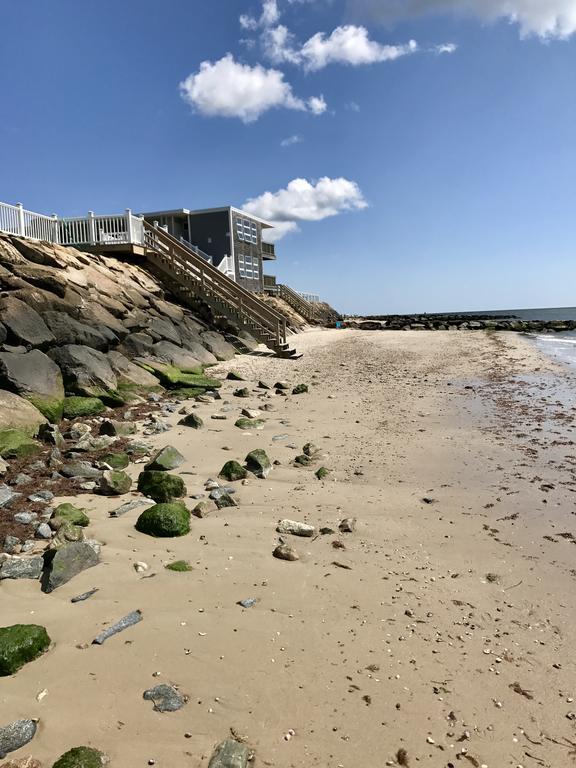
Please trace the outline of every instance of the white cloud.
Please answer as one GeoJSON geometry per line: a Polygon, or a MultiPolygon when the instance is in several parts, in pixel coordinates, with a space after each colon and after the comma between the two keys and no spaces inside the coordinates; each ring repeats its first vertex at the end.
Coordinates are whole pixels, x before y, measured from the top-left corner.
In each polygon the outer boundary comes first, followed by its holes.
{"type": "Polygon", "coordinates": [[[277,24],[280,19],[280,13],[277,0],[263,0],[261,17],[257,19],[253,16],[242,14],[239,19],[241,27],[246,30],[254,31],[260,28],[266,28],[277,24]]]}
{"type": "Polygon", "coordinates": [[[283,72],[273,69],[267,69],[259,65],[253,67],[235,61],[232,54],[228,54],[217,62],[205,61],[201,63],[199,71],[192,74],[180,84],[181,94],[185,101],[200,113],[206,116],[237,117],[246,123],[254,122],[265,112],[274,108],[284,108],[309,112],[316,115],[321,114],[315,101],[323,101],[322,97],[313,97],[306,102],[294,95],[291,85],[285,81],[283,72]]]}
{"type": "Polygon", "coordinates": [[[360,112],[361,110],[360,106],[357,102],[353,101],[349,101],[345,106],[345,108],[349,111],[356,112],[360,112]]]}
{"type": "Polygon", "coordinates": [[[361,210],[367,207],[367,203],[357,183],[344,178],[332,178],[324,177],[314,183],[302,178],[294,179],[284,188],[275,192],[266,192],[258,197],[249,200],[243,205],[244,210],[267,220],[274,224],[275,229],[267,234],[272,241],[279,240],[287,234],[298,230],[298,223],[304,221],[319,221],[347,211],[361,210]]]}
{"type": "Polygon", "coordinates": [[[453,14],[473,16],[483,21],[493,21],[504,19],[519,26],[522,37],[534,35],[543,38],[551,38],[566,39],[576,32],[576,0],[347,0],[352,11],[385,23],[390,23],[419,16],[432,14],[436,15],[453,14]]]}
{"type": "Polygon", "coordinates": [[[322,94],[318,97],[310,97],[307,102],[308,108],[311,113],[318,116],[324,113],[327,109],[327,104],[322,94]]]}
{"type": "Polygon", "coordinates": [[[458,45],[451,43],[442,44],[435,46],[435,52],[439,54],[451,54],[457,51],[458,45]]]}
{"type": "Polygon", "coordinates": [[[303,142],[302,136],[295,134],[284,139],[280,142],[280,146],[286,148],[284,147],[289,147],[303,142]]]}
{"type": "Polygon", "coordinates": [[[317,33],[304,44],[300,53],[306,69],[311,70],[318,70],[332,63],[348,64],[355,66],[394,60],[400,57],[414,53],[419,49],[417,43],[413,40],[404,45],[383,45],[370,39],[367,29],[361,26],[347,25],[338,27],[328,36],[323,33],[317,33]]]}

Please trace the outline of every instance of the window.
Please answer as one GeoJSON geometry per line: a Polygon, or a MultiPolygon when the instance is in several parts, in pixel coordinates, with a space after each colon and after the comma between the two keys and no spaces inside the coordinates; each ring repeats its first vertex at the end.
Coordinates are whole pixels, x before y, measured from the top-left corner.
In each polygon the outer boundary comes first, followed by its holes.
{"type": "Polygon", "coordinates": [[[240,277],[251,280],[259,280],[260,274],[259,258],[258,257],[245,254],[238,254],[238,268],[240,277]]]}
{"type": "Polygon", "coordinates": [[[238,239],[249,243],[258,244],[258,230],[256,224],[247,219],[238,218],[235,219],[236,231],[238,239]]]}

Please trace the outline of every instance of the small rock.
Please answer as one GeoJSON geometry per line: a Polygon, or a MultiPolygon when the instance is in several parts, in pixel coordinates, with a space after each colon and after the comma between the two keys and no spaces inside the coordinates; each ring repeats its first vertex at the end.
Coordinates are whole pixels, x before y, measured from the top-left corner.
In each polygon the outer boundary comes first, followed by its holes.
{"type": "Polygon", "coordinates": [[[345,518],[340,522],[339,527],[340,532],[345,533],[352,533],[356,530],[357,518],[345,518]]]}
{"type": "Polygon", "coordinates": [[[313,526],[302,522],[286,519],[278,521],[276,530],[278,533],[285,534],[290,534],[303,537],[312,537],[316,532],[316,528],[313,526]]]}
{"type": "Polygon", "coordinates": [[[162,684],[144,692],[143,697],[145,700],[152,701],[154,706],[154,710],[158,712],[174,712],[180,710],[186,702],[186,698],[181,695],[175,687],[166,684],[162,684]]]}
{"type": "Polygon", "coordinates": [[[239,388],[233,392],[233,395],[240,398],[249,398],[250,396],[250,392],[248,388],[239,388]]]}
{"type": "Polygon", "coordinates": [[[247,768],[251,755],[251,751],[246,745],[232,739],[228,739],[219,744],[212,756],[209,763],[208,768],[247,768]]]}
{"type": "Polygon", "coordinates": [[[129,475],[120,470],[107,470],[103,472],[98,484],[98,490],[102,495],[113,496],[123,495],[129,492],[132,485],[132,481],[129,475]]]}
{"type": "Polygon", "coordinates": [[[273,468],[269,458],[264,450],[260,449],[255,449],[246,456],[245,461],[248,470],[254,473],[258,477],[265,479],[273,468]]]}
{"type": "Polygon", "coordinates": [[[34,493],[27,497],[28,501],[32,503],[48,503],[54,499],[54,495],[51,491],[47,490],[41,490],[34,493]]]}
{"type": "Polygon", "coordinates": [[[14,521],[21,524],[25,525],[29,525],[37,520],[37,514],[32,512],[22,512],[14,514],[14,521]]]}
{"type": "Polygon", "coordinates": [[[175,469],[180,466],[185,462],[185,457],[175,448],[171,446],[166,446],[159,451],[145,467],[145,470],[150,471],[162,471],[166,472],[175,469]]]}
{"type": "Polygon", "coordinates": [[[4,758],[7,753],[15,751],[21,748],[30,742],[35,736],[37,729],[37,722],[33,720],[29,719],[27,720],[19,720],[0,728],[0,759],[4,758]]]}
{"type": "Polygon", "coordinates": [[[222,489],[217,489],[210,494],[210,498],[213,499],[218,509],[221,509],[229,507],[234,507],[238,506],[238,504],[231,495],[222,489]]]}
{"type": "Polygon", "coordinates": [[[149,565],[144,562],[140,561],[133,564],[134,570],[138,573],[144,572],[148,570],[149,569],[149,565]]]}
{"type": "Polygon", "coordinates": [[[6,553],[10,554],[14,554],[20,551],[21,545],[20,539],[14,536],[7,535],[4,540],[3,548],[6,553]]]}
{"type": "Polygon", "coordinates": [[[12,502],[21,496],[21,494],[15,492],[3,483],[0,487],[0,508],[9,506],[12,502]]]}
{"type": "Polygon", "coordinates": [[[246,417],[250,419],[255,419],[261,416],[262,411],[255,409],[244,408],[241,410],[241,414],[246,417]]]}
{"type": "Polygon", "coordinates": [[[100,768],[108,763],[108,759],[102,752],[90,747],[81,746],[73,748],[60,757],[54,764],[53,768],[100,768]]]}
{"type": "Polygon", "coordinates": [[[89,542],[72,542],[66,544],[55,552],[44,573],[42,588],[44,592],[50,593],[60,586],[66,583],[82,571],[95,566],[99,564],[100,560],[99,554],[95,551],[96,547],[89,542]]]}
{"type": "Polygon", "coordinates": [[[194,508],[191,513],[196,517],[202,519],[208,516],[215,507],[215,505],[207,501],[200,501],[194,508]]]}
{"type": "Polygon", "coordinates": [[[190,413],[183,418],[177,424],[189,427],[194,429],[198,429],[202,428],[204,423],[202,419],[198,415],[194,413],[190,413]]]}
{"type": "Polygon", "coordinates": [[[34,480],[32,477],[24,473],[19,473],[11,482],[11,484],[16,486],[21,485],[25,485],[30,483],[34,480]]]}
{"type": "Polygon", "coordinates": [[[232,482],[244,479],[247,477],[247,470],[236,461],[232,460],[227,462],[226,462],[220,471],[219,477],[228,481],[232,482]]]}
{"type": "Polygon", "coordinates": [[[309,390],[307,385],[305,384],[300,384],[293,388],[292,393],[294,395],[302,394],[304,393],[308,393],[309,390]]]}
{"type": "Polygon", "coordinates": [[[289,561],[295,561],[300,559],[295,549],[288,545],[280,544],[274,549],[273,555],[275,558],[284,560],[289,561]]]}
{"type": "Polygon", "coordinates": [[[12,580],[25,579],[38,580],[41,576],[45,562],[41,556],[33,557],[28,557],[12,556],[4,561],[0,567],[0,580],[7,579],[14,579],[12,580]]]}
{"type": "Polygon", "coordinates": [[[47,523],[43,522],[36,528],[35,533],[36,537],[42,539],[48,539],[52,538],[52,530],[47,523]]]}

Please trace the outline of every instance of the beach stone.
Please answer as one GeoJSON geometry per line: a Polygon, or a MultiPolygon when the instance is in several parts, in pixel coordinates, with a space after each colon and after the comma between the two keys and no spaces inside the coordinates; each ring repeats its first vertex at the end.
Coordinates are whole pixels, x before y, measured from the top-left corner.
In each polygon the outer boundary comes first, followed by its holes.
{"type": "Polygon", "coordinates": [[[248,398],[252,395],[251,394],[249,389],[244,387],[245,388],[240,388],[235,390],[232,394],[236,397],[243,398],[248,398]]]}
{"type": "Polygon", "coordinates": [[[236,351],[232,345],[228,343],[220,333],[213,331],[208,331],[200,334],[202,340],[202,344],[216,357],[218,361],[223,361],[233,359],[236,353],[236,351]]]}
{"type": "Polygon", "coordinates": [[[19,538],[11,535],[7,535],[4,540],[3,549],[7,554],[14,554],[20,551],[21,543],[19,538]]]}
{"type": "Polygon", "coordinates": [[[296,456],[294,460],[294,464],[302,466],[310,466],[313,462],[313,458],[310,456],[305,454],[301,454],[296,456]]]}
{"type": "Polygon", "coordinates": [[[290,385],[285,381],[279,381],[275,383],[273,388],[277,390],[284,391],[289,389],[290,385]]]}
{"type": "Polygon", "coordinates": [[[90,519],[83,510],[70,503],[61,503],[53,512],[51,518],[55,529],[59,528],[64,522],[83,527],[87,527],[90,523],[90,519]]]}
{"type": "Polygon", "coordinates": [[[189,349],[185,349],[169,341],[161,341],[154,344],[149,353],[155,360],[168,363],[183,372],[201,374],[203,373],[202,361],[195,357],[189,349]]]}
{"type": "Polygon", "coordinates": [[[246,456],[245,461],[247,469],[260,478],[265,479],[271,471],[272,467],[271,461],[263,449],[255,449],[246,456]]]}
{"type": "Polygon", "coordinates": [[[46,629],[42,626],[34,624],[17,624],[6,627],[0,628],[0,676],[11,676],[26,664],[36,659],[48,649],[51,641],[46,629]]]}
{"type": "Polygon", "coordinates": [[[7,579],[17,580],[22,579],[38,580],[41,576],[44,565],[44,561],[41,556],[35,557],[27,557],[13,556],[3,562],[0,566],[0,580],[7,579]]]}
{"type": "Polygon", "coordinates": [[[183,417],[177,424],[197,429],[201,429],[204,423],[202,419],[195,413],[191,413],[183,417]]]}
{"type": "Polygon", "coordinates": [[[67,478],[97,479],[101,476],[102,471],[96,468],[86,461],[77,461],[75,462],[69,462],[63,465],[59,470],[62,475],[67,478]]]}
{"type": "Polygon", "coordinates": [[[260,410],[255,409],[243,408],[241,412],[242,415],[250,419],[255,419],[261,416],[262,414],[260,410]]]}
{"type": "Polygon", "coordinates": [[[31,757],[26,758],[18,759],[11,760],[6,763],[3,763],[0,768],[42,768],[42,764],[37,760],[31,757]]]}
{"type": "Polygon", "coordinates": [[[0,386],[15,392],[30,402],[51,422],[59,421],[62,417],[64,396],[64,385],[61,371],[54,361],[40,350],[36,349],[23,354],[4,352],[0,353],[0,386]]]}
{"type": "Polygon", "coordinates": [[[318,479],[321,480],[325,479],[330,473],[330,470],[325,467],[320,467],[316,472],[315,474],[318,479]]]}
{"type": "Polygon", "coordinates": [[[105,411],[106,407],[102,401],[97,397],[69,396],[65,398],[63,405],[63,415],[65,419],[72,419],[89,417],[99,415],[105,411]]]}
{"type": "Polygon", "coordinates": [[[75,576],[87,569],[100,564],[100,558],[94,547],[89,542],[73,542],[65,544],[58,549],[48,561],[44,574],[42,587],[44,592],[49,593],[71,580],[75,576]]]}
{"type": "Polygon", "coordinates": [[[135,526],[138,531],[145,534],[156,537],[177,537],[185,535],[190,532],[190,512],[183,503],[179,502],[173,503],[163,503],[157,504],[145,510],[139,517],[135,526]]]}
{"type": "Polygon", "coordinates": [[[247,478],[247,472],[245,468],[236,461],[232,460],[225,463],[220,472],[219,477],[231,482],[241,480],[247,478]]]}
{"type": "Polygon", "coordinates": [[[127,453],[112,453],[101,456],[99,460],[101,464],[105,464],[115,470],[122,470],[127,468],[130,463],[130,459],[127,453]]]}
{"type": "Polygon", "coordinates": [[[300,559],[297,553],[291,546],[283,544],[279,544],[274,550],[273,555],[275,558],[284,560],[289,561],[295,561],[300,559]]]}
{"type": "Polygon", "coordinates": [[[145,471],[169,471],[175,469],[180,466],[185,462],[185,457],[175,448],[171,446],[166,446],[157,453],[145,467],[145,471]]]}
{"type": "Polygon", "coordinates": [[[25,432],[16,429],[0,430],[0,457],[7,459],[18,459],[28,457],[33,455],[41,450],[41,444],[29,437],[25,432]]]}
{"type": "Polygon", "coordinates": [[[339,527],[340,532],[345,533],[352,533],[356,530],[357,518],[345,518],[340,522],[339,527]]]}
{"type": "Polygon", "coordinates": [[[185,705],[186,699],[179,693],[177,689],[170,685],[162,684],[145,691],[142,697],[148,701],[152,701],[154,706],[154,710],[161,713],[178,711],[185,705]]]}
{"type": "Polygon", "coordinates": [[[132,362],[124,355],[120,352],[116,351],[110,351],[107,356],[109,362],[117,376],[119,382],[128,387],[133,387],[136,391],[140,390],[157,389],[159,386],[157,378],[151,373],[142,367],[132,362]]]}
{"type": "Polygon", "coordinates": [[[309,442],[303,446],[303,454],[309,457],[314,458],[320,453],[320,449],[314,444],[309,442]]]}
{"type": "Polygon", "coordinates": [[[47,346],[55,342],[55,338],[39,313],[25,302],[13,296],[8,296],[0,300],[0,320],[17,342],[26,346],[37,347],[47,346]]]}
{"type": "Polygon", "coordinates": [[[37,723],[32,719],[15,721],[4,727],[0,726],[0,759],[4,758],[10,752],[16,751],[30,742],[35,736],[37,729],[37,723]]]}
{"type": "Polygon", "coordinates": [[[116,440],[116,438],[108,436],[102,436],[94,437],[90,434],[86,434],[75,444],[71,447],[71,451],[80,452],[90,452],[99,451],[110,447],[116,440]]]}
{"type": "Polygon", "coordinates": [[[315,535],[316,529],[314,526],[304,523],[287,519],[283,519],[278,522],[276,530],[278,533],[285,534],[290,534],[303,537],[311,537],[315,535]]]}
{"type": "Polygon", "coordinates": [[[269,384],[260,380],[257,385],[257,387],[261,389],[268,390],[272,388],[269,384]]]}
{"type": "Polygon", "coordinates": [[[235,507],[239,505],[230,494],[226,491],[222,489],[215,489],[210,493],[210,497],[215,503],[218,509],[222,509],[230,507],[235,507]]]}
{"type": "Polygon", "coordinates": [[[49,354],[61,369],[67,389],[79,395],[99,398],[111,395],[117,390],[118,381],[106,355],[99,351],[83,345],[67,345],[50,350],[49,354]]]}
{"type": "Polygon", "coordinates": [[[105,470],[100,479],[98,485],[98,490],[102,495],[113,496],[123,495],[129,492],[132,484],[132,480],[128,474],[120,470],[105,470]]]}
{"type": "Polygon", "coordinates": [[[145,470],[138,476],[138,491],[160,503],[165,503],[186,496],[186,488],[182,478],[165,472],[145,470]]]}
{"type": "Polygon", "coordinates": [[[244,417],[242,417],[235,422],[236,427],[242,430],[252,430],[250,429],[261,430],[265,426],[265,421],[261,419],[251,419],[244,417]]]}
{"type": "Polygon", "coordinates": [[[209,762],[208,768],[247,768],[251,753],[250,749],[246,745],[231,739],[227,739],[217,746],[209,762]]]}
{"type": "Polygon", "coordinates": [[[109,762],[106,757],[102,752],[90,747],[80,746],[82,747],[76,747],[70,750],[63,755],[54,763],[53,768],[101,768],[109,762]]]}
{"type": "Polygon", "coordinates": [[[109,513],[110,517],[114,518],[118,518],[133,510],[142,506],[153,506],[154,502],[150,500],[144,499],[134,499],[134,500],[126,502],[119,507],[109,513]]]}
{"type": "Polygon", "coordinates": [[[7,507],[11,503],[22,495],[14,491],[3,483],[0,487],[0,508],[7,507]]]}
{"type": "Polygon", "coordinates": [[[59,549],[69,543],[84,541],[85,537],[84,528],[63,520],[56,530],[56,532],[50,543],[50,549],[53,550],[59,549]]]}
{"type": "Polygon", "coordinates": [[[0,431],[11,429],[16,429],[30,437],[36,436],[41,425],[46,423],[46,417],[42,415],[38,409],[27,400],[11,392],[0,389],[0,431]]]}
{"type": "Polygon", "coordinates": [[[29,525],[37,520],[38,515],[34,512],[19,512],[14,515],[14,521],[20,524],[25,525],[29,525]]]}
{"type": "Polygon", "coordinates": [[[235,371],[229,371],[226,377],[227,380],[238,381],[244,381],[244,377],[235,371]]]}
{"type": "Polygon", "coordinates": [[[309,389],[307,385],[305,384],[300,384],[293,388],[292,393],[294,395],[302,394],[304,393],[308,393],[309,389]]]}
{"type": "Polygon", "coordinates": [[[192,511],[192,514],[196,517],[202,519],[208,516],[212,512],[216,506],[208,501],[204,500],[199,502],[192,511]]]}
{"type": "Polygon", "coordinates": [[[47,540],[52,538],[53,533],[52,530],[48,524],[43,522],[35,529],[35,534],[36,538],[43,539],[47,540]]]}
{"type": "Polygon", "coordinates": [[[105,436],[110,436],[114,437],[119,436],[126,437],[137,433],[137,428],[135,424],[129,422],[125,422],[109,419],[105,419],[100,425],[99,430],[99,434],[105,436]]]}

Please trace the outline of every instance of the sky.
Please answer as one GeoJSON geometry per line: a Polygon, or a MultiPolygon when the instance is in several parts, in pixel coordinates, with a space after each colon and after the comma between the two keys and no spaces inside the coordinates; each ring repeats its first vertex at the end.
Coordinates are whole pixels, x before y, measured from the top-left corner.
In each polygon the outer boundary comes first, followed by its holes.
{"type": "Polygon", "coordinates": [[[25,0],[0,0],[0,202],[22,202],[28,210],[64,215],[210,207],[235,205],[274,222],[277,258],[267,270],[299,291],[317,292],[340,311],[366,314],[471,310],[576,305],[576,0],[162,0],[25,0]]]}

